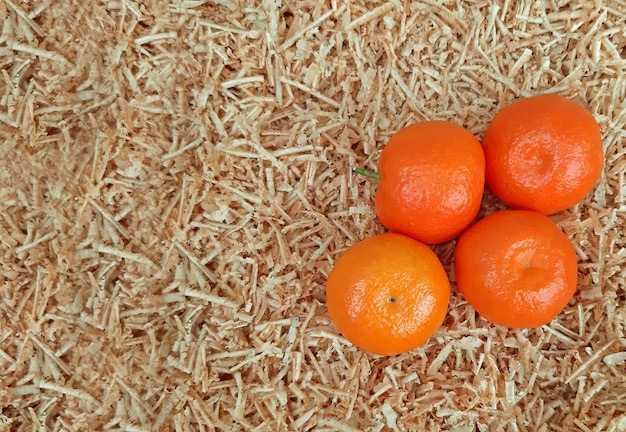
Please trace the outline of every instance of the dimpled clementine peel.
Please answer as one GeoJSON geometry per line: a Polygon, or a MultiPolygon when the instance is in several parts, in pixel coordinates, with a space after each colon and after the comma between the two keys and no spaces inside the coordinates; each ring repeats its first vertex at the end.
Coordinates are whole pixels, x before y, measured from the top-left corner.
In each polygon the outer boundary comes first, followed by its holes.
{"type": "Polygon", "coordinates": [[[455,238],[475,219],[481,203],[485,181],[485,161],[481,144],[470,132],[458,125],[448,121],[427,121],[405,127],[392,137],[382,151],[378,164],[379,183],[375,197],[375,211],[381,223],[391,231],[401,233],[428,244],[441,243],[455,238]]]}
{"type": "Polygon", "coordinates": [[[499,325],[517,328],[531,328],[546,324],[556,317],[572,298],[577,288],[577,258],[575,250],[568,237],[546,216],[534,211],[510,210],[493,213],[480,220],[460,236],[455,252],[455,273],[459,291],[478,313],[488,320],[499,325]]]}
{"type": "Polygon", "coordinates": [[[387,233],[368,238],[352,245],[338,258],[327,280],[326,293],[328,312],[337,329],[354,345],[370,352],[381,355],[396,355],[419,347],[440,327],[446,315],[450,296],[449,280],[441,262],[428,246],[401,234],[387,233]]]}
{"type": "Polygon", "coordinates": [[[600,127],[591,113],[573,101],[555,94],[545,94],[518,100],[500,110],[489,125],[482,142],[486,161],[486,182],[495,195],[512,208],[534,210],[549,215],[570,208],[585,198],[601,175],[604,162],[604,154],[600,127]]]}

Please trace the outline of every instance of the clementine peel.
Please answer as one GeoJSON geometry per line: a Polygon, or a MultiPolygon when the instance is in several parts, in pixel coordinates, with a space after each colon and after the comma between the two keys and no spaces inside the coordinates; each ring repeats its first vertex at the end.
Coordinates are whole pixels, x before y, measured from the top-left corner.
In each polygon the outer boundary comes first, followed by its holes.
{"type": "Polygon", "coordinates": [[[446,315],[450,294],[448,277],[441,263],[432,250],[422,243],[400,234],[387,233],[368,238],[349,247],[337,260],[327,280],[326,293],[328,312],[337,329],[353,344],[370,352],[382,355],[394,355],[414,349],[424,343],[441,325],[446,315]]]}
{"type": "Polygon", "coordinates": [[[495,324],[518,328],[531,328],[546,324],[557,316],[574,295],[577,285],[577,260],[575,250],[567,236],[546,216],[534,211],[508,210],[491,214],[478,222],[460,236],[455,253],[455,271],[459,291],[478,313],[495,324]]]}
{"type": "Polygon", "coordinates": [[[479,141],[467,129],[448,121],[428,121],[404,127],[392,137],[382,151],[378,164],[379,183],[375,197],[375,211],[381,223],[391,231],[404,234],[424,243],[433,244],[448,241],[458,236],[475,218],[479,209],[483,193],[485,164],[483,151],[479,141]]]}
{"type": "Polygon", "coordinates": [[[486,132],[482,142],[486,160],[486,182],[495,195],[512,208],[534,210],[549,215],[571,207],[583,199],[591,190],[602,172],[604,156],[600,127],[591,113],[573,101],[559,95],[545,94],[518,100],[505,107],[495,115],[486,132]]]}

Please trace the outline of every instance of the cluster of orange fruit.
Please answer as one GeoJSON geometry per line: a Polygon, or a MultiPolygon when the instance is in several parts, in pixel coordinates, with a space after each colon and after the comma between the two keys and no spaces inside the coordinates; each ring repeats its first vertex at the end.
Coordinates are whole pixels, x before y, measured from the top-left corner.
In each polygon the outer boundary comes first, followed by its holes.
{"type": "Polygon", "coordinates": [[[356,346],[379,355],[394,355],[414,349],[428,340],[444,321],[450,300],[450,282],[442,263],[428,245],[457,239],[453,266],[459,291],[478,313],[493,323],[509,327],[530,328],[543,325],[555,318],[572,298],[577,286],[577,255],[569,239],[548,216],[574,206],[590,192],[603,170],[604,156],[600,127],[591,113],[573,101],[557,95],[538,95],[513,102],[498,112],[491,121],[481,143],[469,131],[451,122],[429,121],[408,126],[393,136],[380,154],[377,173],[358,168],[354,171],[379,179],[375,200],[375,211],[380,221],[390,232],[365,239],[349,247],[337,260],[327,280],[326,291],[328,312],[339,331],[356,346]],[[474,223],[481,205],[485,182],[495,195],[512,209],[493,213],[474,223]]]}

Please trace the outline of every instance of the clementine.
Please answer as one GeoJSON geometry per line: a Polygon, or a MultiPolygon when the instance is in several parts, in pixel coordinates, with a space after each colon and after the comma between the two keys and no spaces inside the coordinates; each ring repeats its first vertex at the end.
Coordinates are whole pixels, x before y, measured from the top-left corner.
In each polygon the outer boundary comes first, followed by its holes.
{"type": "Polygon", "coordinates": [[[534,211],[508,210],[491,214],[478,222],[462,234],[458,241],[455,253],[455,269],[458,289],[478,313],[493,323],[508,327],[529,328],[544,325],[556,317],[574,295],[577,285],[577,260],[574,247],[566,235],[546,216],[534,211]]]}
{"type": "Polygon", "coordinates": [[[428,121],[406,127],[395,134],[381,152],[378,164],[379,183],[375,197],[375,211],[381,223],[391,231],[401,233],[428,244],[441,243],[455,238],[475,219],[481,203],[485,183],[484,176],[485,164],[483,151],[479,141],[469,131],[449,121],[428,121]]]}
{"type": "Polygon", "coordinates": [[[327,280],[326,295],[329,315],[339,331],[353,344],[365,350],[382,355],[394,355],[414,349],[424,343],[441,325],[446,315],[450,294],[448,277],[440,261],[428,246],[401,234],[387,233],[365,239],[349,247],[337,260],[327,280]]]}
{"type": "Polygon", "coordinates": [[[522,99],[512,103],[497,113],[488,127],[482,142],[486,160],[486,182],[495,195],[512,208],[534,210],[549,215],[566,209],[583,200],[593,187],[602,172],[604,156],[600,127],[591,113],[580,105],[564,97],[552,94],[547,94],[522,99]]]}

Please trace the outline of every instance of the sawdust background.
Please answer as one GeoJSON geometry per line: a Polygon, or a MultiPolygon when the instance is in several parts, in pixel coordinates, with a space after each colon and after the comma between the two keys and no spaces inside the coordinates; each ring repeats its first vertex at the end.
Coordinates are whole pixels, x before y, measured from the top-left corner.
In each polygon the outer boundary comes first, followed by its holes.
{"type": "MultiPolygon", "coordinates": [[[[626,431],[624,217],[626,209],[624,177],[626,6],[623,1],[360,1],[156,1],[3,0],[0,4],[0,139],[0,423],[5,430],[283,430],[626,431]],[[602,124],[607,164],[595,191],[580,205],[554,217],[577,247],[581,280],[577,296],[555,321],[539,329],[511,331],[483,321],[454,289],[448,318],[432,340],[413,352],[390,358],[372,356],[347,344],[329,321],[324,302],[324,283],[336,257],[353,242],[384,230],[373,215],[375,184],[350,174],[355,165],[373,168],[387,139],[402,126],[425,119],[450,119],[480,136],[495,112],[512,99],[544,92],[560,93],[586,106],[602,124]]],[[[451,275],[452,242],[435,248],[451,275]]],[[[504,208],[487,191],[482,213],[504,208]]]]}

